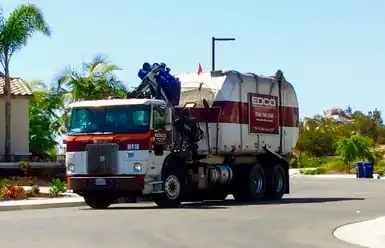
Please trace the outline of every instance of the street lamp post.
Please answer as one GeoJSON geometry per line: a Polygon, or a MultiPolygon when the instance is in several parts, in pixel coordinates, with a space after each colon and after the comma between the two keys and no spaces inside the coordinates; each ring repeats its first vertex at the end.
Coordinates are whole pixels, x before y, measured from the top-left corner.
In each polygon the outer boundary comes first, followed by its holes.
{"type": "Polygon", "coordinates": [[[218,38],[212,37],[212,71],[215,71],[215,42],[218,41],[235,41],[235,38],[218,38]]]}

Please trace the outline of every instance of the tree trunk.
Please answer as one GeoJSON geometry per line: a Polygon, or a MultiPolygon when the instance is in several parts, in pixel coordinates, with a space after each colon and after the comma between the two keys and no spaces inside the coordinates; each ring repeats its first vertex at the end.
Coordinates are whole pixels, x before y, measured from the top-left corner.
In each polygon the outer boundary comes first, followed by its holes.
{"type": "Polygon", "coordinates": [[[9,74],[9,69],[8,65],[9,65],[8,61],[4,61],[5,65],[5,76],[4,80],[5,82],[4,88],[5,106],[5,152],[4,157],[5,161],[10,161],[11,149],[11,84],[9,74]]]}

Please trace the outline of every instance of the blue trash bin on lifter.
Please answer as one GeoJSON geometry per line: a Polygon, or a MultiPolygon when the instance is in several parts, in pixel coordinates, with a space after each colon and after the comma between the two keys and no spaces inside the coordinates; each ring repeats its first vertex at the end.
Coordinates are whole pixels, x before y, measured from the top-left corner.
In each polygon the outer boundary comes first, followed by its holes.
{"type": "Polygon", "coordinates": [[[369,162],[359,162],[357,163],[356,164],[356,177],[359,178],[373,178],[373,163],[369,162]]]}

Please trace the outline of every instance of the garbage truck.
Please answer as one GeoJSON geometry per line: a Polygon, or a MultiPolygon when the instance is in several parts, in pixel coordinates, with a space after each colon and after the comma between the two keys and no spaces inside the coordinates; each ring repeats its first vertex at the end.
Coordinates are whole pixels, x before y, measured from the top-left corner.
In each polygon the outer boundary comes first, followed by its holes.
{"type": "Polygon", "coordinates": [[[68,134],[64,142],[66,146],[67,187],[82,197],[91,208],[105,209],[122,197],[150,197],[160,208],[174,208],[180,206],[182,202],[218,200],[225,200],[228,195],[232,195],[236,201],[250,202],[263,201],[277,201],[290,192],[288,159],[298,139],[299,108],[295,89],[285,78],[281,70],[270,76],[263,76],[252,73],[242,73],[234,70],[203,73],[186,73],[168,77],[169,70],[163,63],[143,66],[146,70],[139,73],[142,81],[135,91],[130,93],[126,99],[114,98],[73,102],[71,106],[71,116],[68,127],[68,134]],[[172,81],[174,87],[167,88],[167,83],[172,81]]]}

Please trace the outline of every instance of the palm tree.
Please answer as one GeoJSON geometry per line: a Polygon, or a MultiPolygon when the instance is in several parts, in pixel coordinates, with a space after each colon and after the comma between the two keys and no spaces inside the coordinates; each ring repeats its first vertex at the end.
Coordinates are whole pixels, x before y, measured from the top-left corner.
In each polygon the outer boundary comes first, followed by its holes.
{"type": "Polygon", "coordinates": [[[123,97],[127,96],[128,90],[121,81],[117,79],[115,72],[121,70],[118,66],[110,63],[104,55],[96,55],[91,62],[83,63],[82,67],[78,70],[67,66],[58,76],[57,80],[58,84],[56,90],[56,94],[61,95],[63,103],[62,114],[61,120],[63,125],[58,128],[62,133],[66,131],[65,125],[69,123],[70,115],[68,107],[69,104],[76,101],[87,100],[97,100],[104,99],[110,96],[116,96],[123,97]]]}
{"type": "Polygon", "coordinates": [[[46,22],[42,11],[36,6],[32,4],[22,4],[13,11],[7,19],[4,17],[2,9],[0,9],[0,62],[3,67],[5,75],[4,79],[5,83],[4,89],[5,105],[5,159],[8,160],[11,150],[11,96],[10,73],[9,67],[12,56],[17,52],[27,45],[29,39],[37,32],[39,32],[47,36],[51,36],[51,30],[49,26],[46,22]]]}
{"type": "Polygon", "coordinates": [[[74,101],[103,99],[109,96],[115,95],[116,96],[124,96],[127,94],[127,90],[121,81],[118,80],[114,73],[117,71],[122,70],[117,66],[109,63],[106,57],[100,55],[96,55],[91,62],[83,64],[79,71],[69,67],[64,69],[62,73],[60,73],[57,80],[58,82],[58,91],[62,94],[66,95],[66,102],[67,104],[74,101]]]}
{"type": "Polygon", "coordinates": [[[63,96],[55,93],[56,91],[49,90],[45,83],[39,80],[34,80],[26,83],[33,93],[34,97],[30,102],[29,115],[29,134],[30,148],[33,153],[41,156],[52,155],[56,150],[55,148],[57,144],[56,137],[58,135],[62,135],[64,131],[62,123],[64,123],[59,112],[63,109],[63,96]]]}

